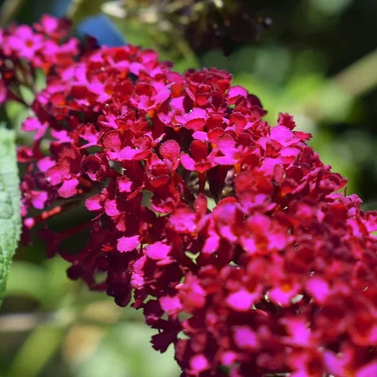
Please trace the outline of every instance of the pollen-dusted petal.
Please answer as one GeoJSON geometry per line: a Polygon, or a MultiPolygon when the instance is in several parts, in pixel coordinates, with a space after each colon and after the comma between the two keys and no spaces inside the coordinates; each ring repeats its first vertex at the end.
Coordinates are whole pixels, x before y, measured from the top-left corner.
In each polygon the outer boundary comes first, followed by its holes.
{"type": "Polygon", "coordinates": [[[167,140],[160,146],[160,150],[159,150],[162,157],[173,161],[179,159],[180,155],[181,148],[179,144],[174,140],[167,140]]]}
{"type": "Polygon", "coordinates": [[[102,138],[102,141],[105,148],[110,151],[120,151],[122,147],[122,143],[119,132],[115,130],[111,130],[104,134],[102,138]]]}

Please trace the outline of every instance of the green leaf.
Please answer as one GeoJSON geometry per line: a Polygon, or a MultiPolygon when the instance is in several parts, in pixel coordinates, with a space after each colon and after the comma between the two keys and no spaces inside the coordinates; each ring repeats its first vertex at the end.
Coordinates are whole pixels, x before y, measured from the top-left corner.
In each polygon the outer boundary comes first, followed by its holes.
{"type": "Polygon", "coordinates": [[[20,211],[20,196],[18,174],[16,159],[15,136],[14,132],[6,129],[0,126],[0,305],[5,293],[7,279],[11,262],[13,256],[19,239],[21,226],[20,211]]]}

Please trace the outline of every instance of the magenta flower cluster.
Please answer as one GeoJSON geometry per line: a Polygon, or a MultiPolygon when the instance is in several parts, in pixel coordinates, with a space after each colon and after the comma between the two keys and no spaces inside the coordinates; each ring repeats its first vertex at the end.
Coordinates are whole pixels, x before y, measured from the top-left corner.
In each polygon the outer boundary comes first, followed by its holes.
{"type": "Polygon", "coordinates": [[[20,90],[22,86],[35,91],[36,69],[41,69],[45,74],[49,74],[53,69],[56,74],[73,64],[75,58],[79,52],[79,45],[78,40],[74,38],[68,39],[70,21],[63,19],[56,19],[46,14],[33,28],[29,26],[25,25],[18,26],[14,25],[5,30],[0,29],[0,104],[10,100],[15,101],[22,102],[22,96],[20,90]]]}
{"type": "Polygon", "coordinates": [[[25,230],[83,200],[93,214],[92,221],[62,232],[47,234],[49,254],[60,253],[71,265],[67,272],[71,279],[83,279],[92,290],[104,290],[121,306],[129,305],[144,312],[146,323],[157,331],[152,340],[153,348],[163,352],[172,344],[184,377],[229,376],[233,377],[264,376],[285,373],[293,377],[377,377],[377,236],[377,212],[362,212],[357,195],[346,196],[341,192],[347,181],[323,163],[307,142],[311,135],[296,130],[293,118],[287,114],[280,114],[277,125],[272,127],[263,120],[265,112],[258,98],[239,86],[232,86],[232,75],[217,69],[189,70],[183,75],[173,72],[169,63],[159,61],[156,52],[131,46],[84,49],[73,39],[64,42],[66,22],[46,17],[33,29],[24,26],[13,27],[2,33],[1,67],[3,94],[8,90],[7,72],[10,62],[16,72],[18,65],[44,69],[47,75],[47,87],[37,94],[31,108],[34,115],[23,123],[24,131],[34,132],[34,145],[20,148],[18,158],[27,168],[21,184],[25,230]],[[61,246],[64,239],[89,228],[90,236],[80,253],[72,255],[61,246]]]}

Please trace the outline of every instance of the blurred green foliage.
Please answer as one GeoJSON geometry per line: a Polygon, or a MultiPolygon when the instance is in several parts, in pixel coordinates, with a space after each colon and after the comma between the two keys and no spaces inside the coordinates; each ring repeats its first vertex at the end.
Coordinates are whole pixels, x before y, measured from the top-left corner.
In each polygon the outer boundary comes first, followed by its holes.
{"type": "MultiPolygon", "coordinates": [[[[377,136],[377,54],[376,45],[377,25],[377,2],[373,0],[242,0],[258,16],[271,18],[273,22],[271,29],[263,34],[257,43],[242,45],[227,59],[220,50],[212,49],[198,56],[179,32],[173,39],[166,28],[168,20],[154,17],[154,13],[143,13],[143,19],[120,12],[118,7],[121,2],[75,0],[73,6],[66,0],[12,0],[12,13],[5,15],[7,1],[2,0],[0,20],[32,23],[46,12],[62,15],[68,8],[76,22],[104,11],[128,41],[159,50],[164,59],[173,59],[179,72],[190,67],[213,66],[226,69],[233,73],[235,83],[242,85],[260,97],[268,111],[267,120],[274,124],[280,111],[293,113],[299,129],[313,133],[312,145],[326,163],[350,179],[346,193],[357,193],[365,200],[365,208],[377,209],[377,159],[374,154],[377,136]]],[[[163,356],[154,351],[149,342],[153,331],[144,326],[141,314],[132,310],[119,308],[102,293],[89,292],[81,283],[68,281],[65,274],[66,263],[58,258],[46,260],[44,244],[36,239],[32,247],[19,247],[8,284],[9,290],[0,314],[0,377],[129,377],[178,377],[179,373],[174,361],[172,348],[163,356]]],[[[0,116],[18,128],[28,111],[11,103],[0,116]]],[[[78,213],[76,213],[50,225],[56,229],[63,228],[78,213]]],[[[123,2],[127,14],[127,6],[154,3],[144,0],[123,2]]],[[[25,135],[19,132],[19,139],[25,142],[25,135]]],[[[81,240],[72,240],[72,248],[81,240]]]]}

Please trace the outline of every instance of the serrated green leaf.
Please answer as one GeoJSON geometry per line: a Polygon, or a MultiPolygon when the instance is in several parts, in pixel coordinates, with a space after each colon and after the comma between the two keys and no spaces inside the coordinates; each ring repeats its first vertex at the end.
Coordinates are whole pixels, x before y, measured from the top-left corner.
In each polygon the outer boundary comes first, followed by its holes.
{"type": "Polygon", "coordinates": [[[20,211],[20,196],[18,174],[16,159],[15,138],[14,132],[0,127],[0,305],[5,293],[7,279],[11,262],[13,256],[19,239],[21,226],[20,211]]]}

